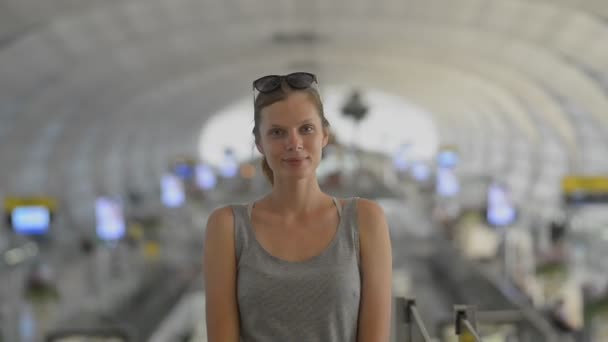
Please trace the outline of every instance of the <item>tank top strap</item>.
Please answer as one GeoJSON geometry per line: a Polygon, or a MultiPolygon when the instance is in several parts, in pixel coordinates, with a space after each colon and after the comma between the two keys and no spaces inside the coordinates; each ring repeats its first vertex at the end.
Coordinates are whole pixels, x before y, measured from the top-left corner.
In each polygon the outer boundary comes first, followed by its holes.
{"type": "Polygon", "coordinates": [[[247,213],[247,218],[251,223],[251,215],[254,204],[254,202],[253,201],[247,204],[246,203],[247,213]]]}
{"type": "Polygon", "coordinates": [[[234,229],[235,247],[236,261],[238,266],[240,258],[243,253],[252,243],[251,239],[253,238],[252,233],[249,228],[249,224],[251,208],[251,204],[236,204],[231,206],[233,211],[234,221],[234,229]]]}
{"type": "Polygon", "coordinates": [[[342,209],[341,220],[344,221],[342,225],[344,229],[344,234],[348,234],[347,238],[351,241],[353,247],[357,258],[357,262],[360,267],[360,251],[359,228],[357,216],[357,205],[359,197],[350,197],[345,202],[344,208],[342,209]]]}
{"type": "Polygon", "coordinates": [[[333,197],[332,198],[332,199],[337,209],[340,220],[342,217],[342,206],[340,202],[337,198],[333,197]]]}

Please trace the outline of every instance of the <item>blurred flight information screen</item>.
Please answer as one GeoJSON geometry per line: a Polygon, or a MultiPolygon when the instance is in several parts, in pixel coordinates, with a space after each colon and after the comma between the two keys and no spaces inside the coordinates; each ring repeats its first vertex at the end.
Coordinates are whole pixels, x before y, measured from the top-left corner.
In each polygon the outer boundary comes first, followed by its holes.
{"type": "Polygon", "coordinates": [[[51,218],[51,214],[48,208],[43,206],[24,206],[14,208],[11,213],[11,224],[14,230],[17,234],[28,235],[43,235],[47,233],[50,225],[51,218]]]}

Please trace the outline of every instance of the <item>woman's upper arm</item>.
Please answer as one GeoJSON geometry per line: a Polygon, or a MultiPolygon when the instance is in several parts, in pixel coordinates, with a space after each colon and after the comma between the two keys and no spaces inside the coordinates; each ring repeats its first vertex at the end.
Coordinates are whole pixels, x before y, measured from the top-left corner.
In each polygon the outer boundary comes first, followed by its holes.
{"type": "Polygon", "coordinates": [[[234,236],[234,218],[230,206],[214,210],[208,218],[205,236],[203,264],[204,272],[204,282],[206,301],[206,318],[208,342],[239,342],[239,321],[236,286],[236,262],[234,236]]]}
{"type": "Polygon", "coordinates": [[[358,342],[369,342],[388,341],[390,337],[390,330],[392,295],[392,253],[388,225],[382,208],[375,202],[364,199],[359,199],[357,212],[360,240],[361,275],[362,279],[360,308],[358,332],[358,342]]]}

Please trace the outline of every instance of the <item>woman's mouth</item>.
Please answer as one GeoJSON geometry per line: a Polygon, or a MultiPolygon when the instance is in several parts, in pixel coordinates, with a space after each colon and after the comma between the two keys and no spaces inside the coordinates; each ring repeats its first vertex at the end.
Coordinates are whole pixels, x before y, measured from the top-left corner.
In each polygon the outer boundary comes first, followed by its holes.
{"type": "Polygon", "coordinates": [[[284,162],[291,166],[298,166],[302,164],[307,158],[286,158],[288,159],[283,159],[284,162]]]}

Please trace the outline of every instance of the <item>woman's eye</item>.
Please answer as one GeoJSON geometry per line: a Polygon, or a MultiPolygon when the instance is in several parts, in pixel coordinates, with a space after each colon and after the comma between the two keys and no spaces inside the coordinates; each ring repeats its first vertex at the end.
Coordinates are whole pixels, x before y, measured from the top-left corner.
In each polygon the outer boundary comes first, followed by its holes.
{"type": "Polygon", "coordinates": [[[306,126],[301,129],[305,132],[309,133],[314,131],[314,127],[312,126],[306,126]]]}
{"type": "Polygon", "coordinates": [[[275,130],[272,130],[268,133],[272,136],[277,136],[281,134],[281,131],[277,129],[273,129],[275,130]]]}

